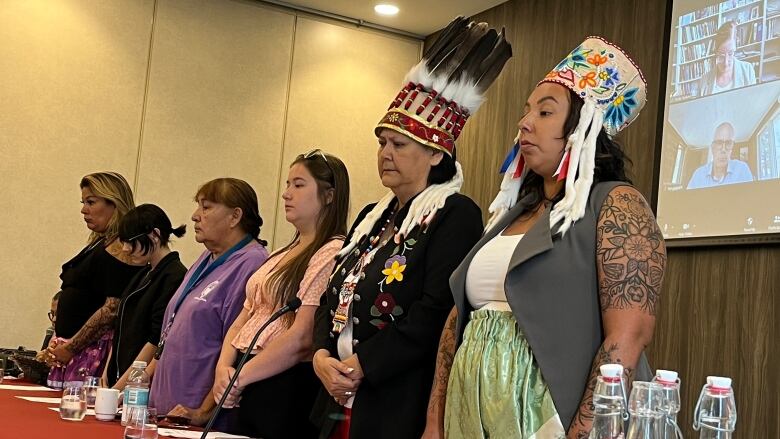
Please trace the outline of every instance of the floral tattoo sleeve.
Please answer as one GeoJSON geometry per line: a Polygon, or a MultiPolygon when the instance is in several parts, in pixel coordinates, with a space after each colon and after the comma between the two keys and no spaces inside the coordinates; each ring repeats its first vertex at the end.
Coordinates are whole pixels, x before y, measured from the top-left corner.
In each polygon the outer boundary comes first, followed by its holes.
{"type": "Polygon", "coordinates": [[[602,309],[616,308],[620,309],[638,308],[654,316],[666,263],[666,257],[662,235],[648,205],[636,190],[627,188],[614,191],[607,197],[603,204],[597,230],[597,260],[603,275],[600,278],[600,301],[602,309]]]}
{"type": "MultiPolygon", "coordinates": [[[[631,321],[654,321],[666,264],[666,254],[662,235],[647,203],[636,189],[626,186],[614,189],[603,202],[597,226],[596,261],[599,273],[599,299],[603,315],[611,315],[613,320],[619,314],[632,316],[631,321]],[[635,319],[639,315],[643,315],[642,319],[635,319]]],[[[580,406],[568,433],[570,439],[587,438],[593,421],[593,393],[599,366],[609,363],[623,364],[629,385],[642,350],[646,347],[644,341],[619,339],[620,327],[617,327],[611,341],[605,340],[595,356],[580,406]]],[[[611,334],[605,334],[608,340],[611,334]]]]}

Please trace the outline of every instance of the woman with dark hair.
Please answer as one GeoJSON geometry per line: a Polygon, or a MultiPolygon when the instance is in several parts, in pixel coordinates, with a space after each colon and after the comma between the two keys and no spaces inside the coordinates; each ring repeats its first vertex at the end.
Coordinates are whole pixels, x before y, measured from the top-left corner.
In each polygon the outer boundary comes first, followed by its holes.
{"type": "Polygon", "coordinates": [[[736,36],[737,25],[732,21],[726,21],[718,30],[714,38],[714,65],[701,77],[699,88],[699,96],[705,96],[722,92],[733,89],[755,84],[756,80],[755,67],[749,62],[740,60],[736,56],[737,43],[736,36]]]}
{"type": "Polygon", "coordinates": [[[59,388],[82,383],[85,376],[102,376],[111,344],[114,322],[122,291],[130,280],[141,268],[132,264],[122,252],[118,236],[118,223],[134,206],[133,194],[126,179],[116,172],[99,172],[84,176],[80,183],[82,208],[81,213],[90,233],[88,245],[73,258],[63,265],[61,275],[62,285],[54,322],[55,336],[51,338],[44,359],[53,366],[47,380],[50,387],[59,388]]]}
{"type": "MultiPolygon", "coordinates": [[[[190,268],[166,309],[159,342],[155,354],[156,362],[150,396],[150,405],[160,413],[189,418],[193,425],[205,425],[216,405],[211,391],[214,380],[214,371],[226,333],[242,308],[247,280],[268,259],[264,241],[258,239],[263,221],[259,212],[257,194],[247,182],[233,178],[219,178],[201,185],[195,196],[197,207],[192,216],[196,240],[207,248],[190,268]]],[[[217,426],[223,428],[225,419],[219,419],[217,426]]]]}
{"type": "Polygon", "coordinates": [[[316,437],[317,430],[307,418],[319,386],[311,364],[314,315],[335,263],[335,257],[342,246],[346,232],[350,190],[347,169],[338,157],[315,150],[298,156],[290,166],[286,189],[282,195],[286,220],[295,226],[295,234],[290,243],[273,253],[268,260],[248,281],[243,309],[227,333],[216,369],[216,377],[213,390],[215,402],[221,398],[235,370],[236,363],[244,352],[252,350],[251,358],[242,370],[226,401],[226,408],[235,407],[239,398],[238,417],[238,433],[271,439],[316,437]],[[276,310],[294,297],[301,299],[302,305],[294,314],[289,313],[267,327],[254,346],[249,346],[256,332],[276,310]]]}
{"type": "MultiPolygon", "coordinates": [[[[181,283],[187,268],[181,263],[178,252],[170,250],[169,243],[171,235],[181,238],[185,232],[185,225],[173,228],[170,219],[160,207],[152,204],[143,204],[131,210],[119,223],[119,239],[123,246],[123,250],[133,263],[144,267],[129,283],[122,295],[115,324],[112,351],[106,374],[108,385],[120,390],[124,389],[131,365],[136,360],[151,364],[159,340],[164,313],[170,299],[181,283]]],[[[154,365],[150,365],[151,376],[154,365]]]]}
{"type": "Polygon", "coordinates": [[[610,138],[634,120],[645,102],[646,85],[639,69],[621,49],[596,36],[583,42],[537,85],[527,100],[516,143],[502,170],[506,172],[499,195],[490,207],[494,214],[483,237],[464,259],[450,279],[456,303],[440,340],[436,379],[431,397],[426,438],[442,437],[459,438],[510,437],[587,438],[593,419],[592,394],[599,365],[620,362],[628,373],[627,379],[648,379],[652,376],[643,352],[652,337],[666,258],[663,238],[647,203],[625,176],[623,150],[610,138]]]}
{"type": "Polygon", "coordinates": [[[391,191],[377,203],[366,206],[357,217],[316,314],[314,369],[322,384],[312,415],[322,438],[416,438],[424,431],[426,400],[433,378],[437,343],[446,317],[453,304],[447,278],[479,237],[482,229],[481,211],[472,200],[458,193],[462,183],[461,167],[455,160],[455,142],[468,114],[475,113],[484,92],[499,73],[512,51],[502,36],[483,23],[477,24],[460,17],[447,28],[418,65],[407,76],[407,83],[374,131],[378,139],[377,166],[382,184],[391,191]]]}

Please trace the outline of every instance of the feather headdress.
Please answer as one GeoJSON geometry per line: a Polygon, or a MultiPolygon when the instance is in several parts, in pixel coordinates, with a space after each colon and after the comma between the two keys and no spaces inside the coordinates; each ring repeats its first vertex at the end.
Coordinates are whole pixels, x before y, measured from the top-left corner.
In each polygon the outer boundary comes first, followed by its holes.
{"type": "MultiPolygon", "coordinates": [[[[484,100],[484,93],[499,75],[506,62],[512,55],[511,45],[506,41],[503,30],[499,32],[488,27],[487,23],[474,23],[463,17],[458,17],[445,28],[416,65],[405,76],[404,85],[375,129],[377,136],[382,129],[393,130],[409,137],[425,146],[438,150],[452,157],[455,151],[455,142],[469,117],[477,110],[484,100]]],[[[399,240],[417,226],[431,221],[450,195],[459,192],[463,182],[461,166],[456,161],[456,175],[450,180],[441,184],[430,185],[411,201],[409,212],[394,239],[399,240]]],[[[389,193],[368,213],[354,231],[350,241],[341,251],[340,256],[349,253],[363,237],[367,236],[393,199],[393,194],[389,193]]]]}

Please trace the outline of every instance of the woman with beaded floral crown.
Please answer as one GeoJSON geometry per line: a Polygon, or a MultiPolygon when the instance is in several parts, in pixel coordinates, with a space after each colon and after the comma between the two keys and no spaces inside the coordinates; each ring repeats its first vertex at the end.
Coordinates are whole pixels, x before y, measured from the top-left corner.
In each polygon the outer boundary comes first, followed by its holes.
{"type": "Polygon", "coordinates": [[[648,379],[652,376],[643,352],[652,337],[666,258],[663,238],[648,204],[625,176],[625,154],[611,138],[635,119],[645,101],[646,85],[640,70],[620,48],[596,36],[586,39],[535,87],[526,102],[514,147],[501,168],[505,174],[498,197],[489,208],[493,215],[484,236],[464,259],[450,280],[456,303],[441,338],[434,389],[431,396],[426,437],[473,438],[500,437],[533,438],[587,438],[593,419],[592,394],[599,365],[620,362],[628,373],[628,378],[648,379]]]}
{"type": "Polygon", "coordinates": [[[424,429],[427,398],[433,378],[437,345],[445,319],[453,304],[448,280],[451,273],[482,233],[481,211],[472,200],[458,193],[463,180],[460,166],[455,159],[455,142],[468,116],[476,110],[487,87],[493,82],[512,52],[502,33],[459,17],[445,29],[418,65],[407,74],[405,85],[374,131],[378,140],[377,165],[381,183],[391,191],[376,203],[364,208],[354,223],[316,315],[314,369],[323,384],[311,415],[323,438],[418,438],[424,429]]]}

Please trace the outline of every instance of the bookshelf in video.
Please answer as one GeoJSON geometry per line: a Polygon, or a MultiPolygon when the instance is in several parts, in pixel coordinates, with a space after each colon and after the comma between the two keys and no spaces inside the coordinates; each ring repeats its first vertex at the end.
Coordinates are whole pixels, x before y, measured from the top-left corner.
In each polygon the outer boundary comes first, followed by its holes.
{"type": "Polygon", "coordinates": [[[746,82],[738,86],[743,86],[780,79],[780,0],[728,0],[684,13],[676,18],[672,35],[671,100],[673,102],[717,92],[717,86],[707,85],[717,61],[721,63],[732,62],[741,70],[734,75],[748,76],[745,71],[749,68],[748,63],[752,66],[753,71],[748,79],[738,79],[746,82]],[[719,30],[722,35],[725,27],[733,27],[733,44],[717,46],[719,30]]]}

